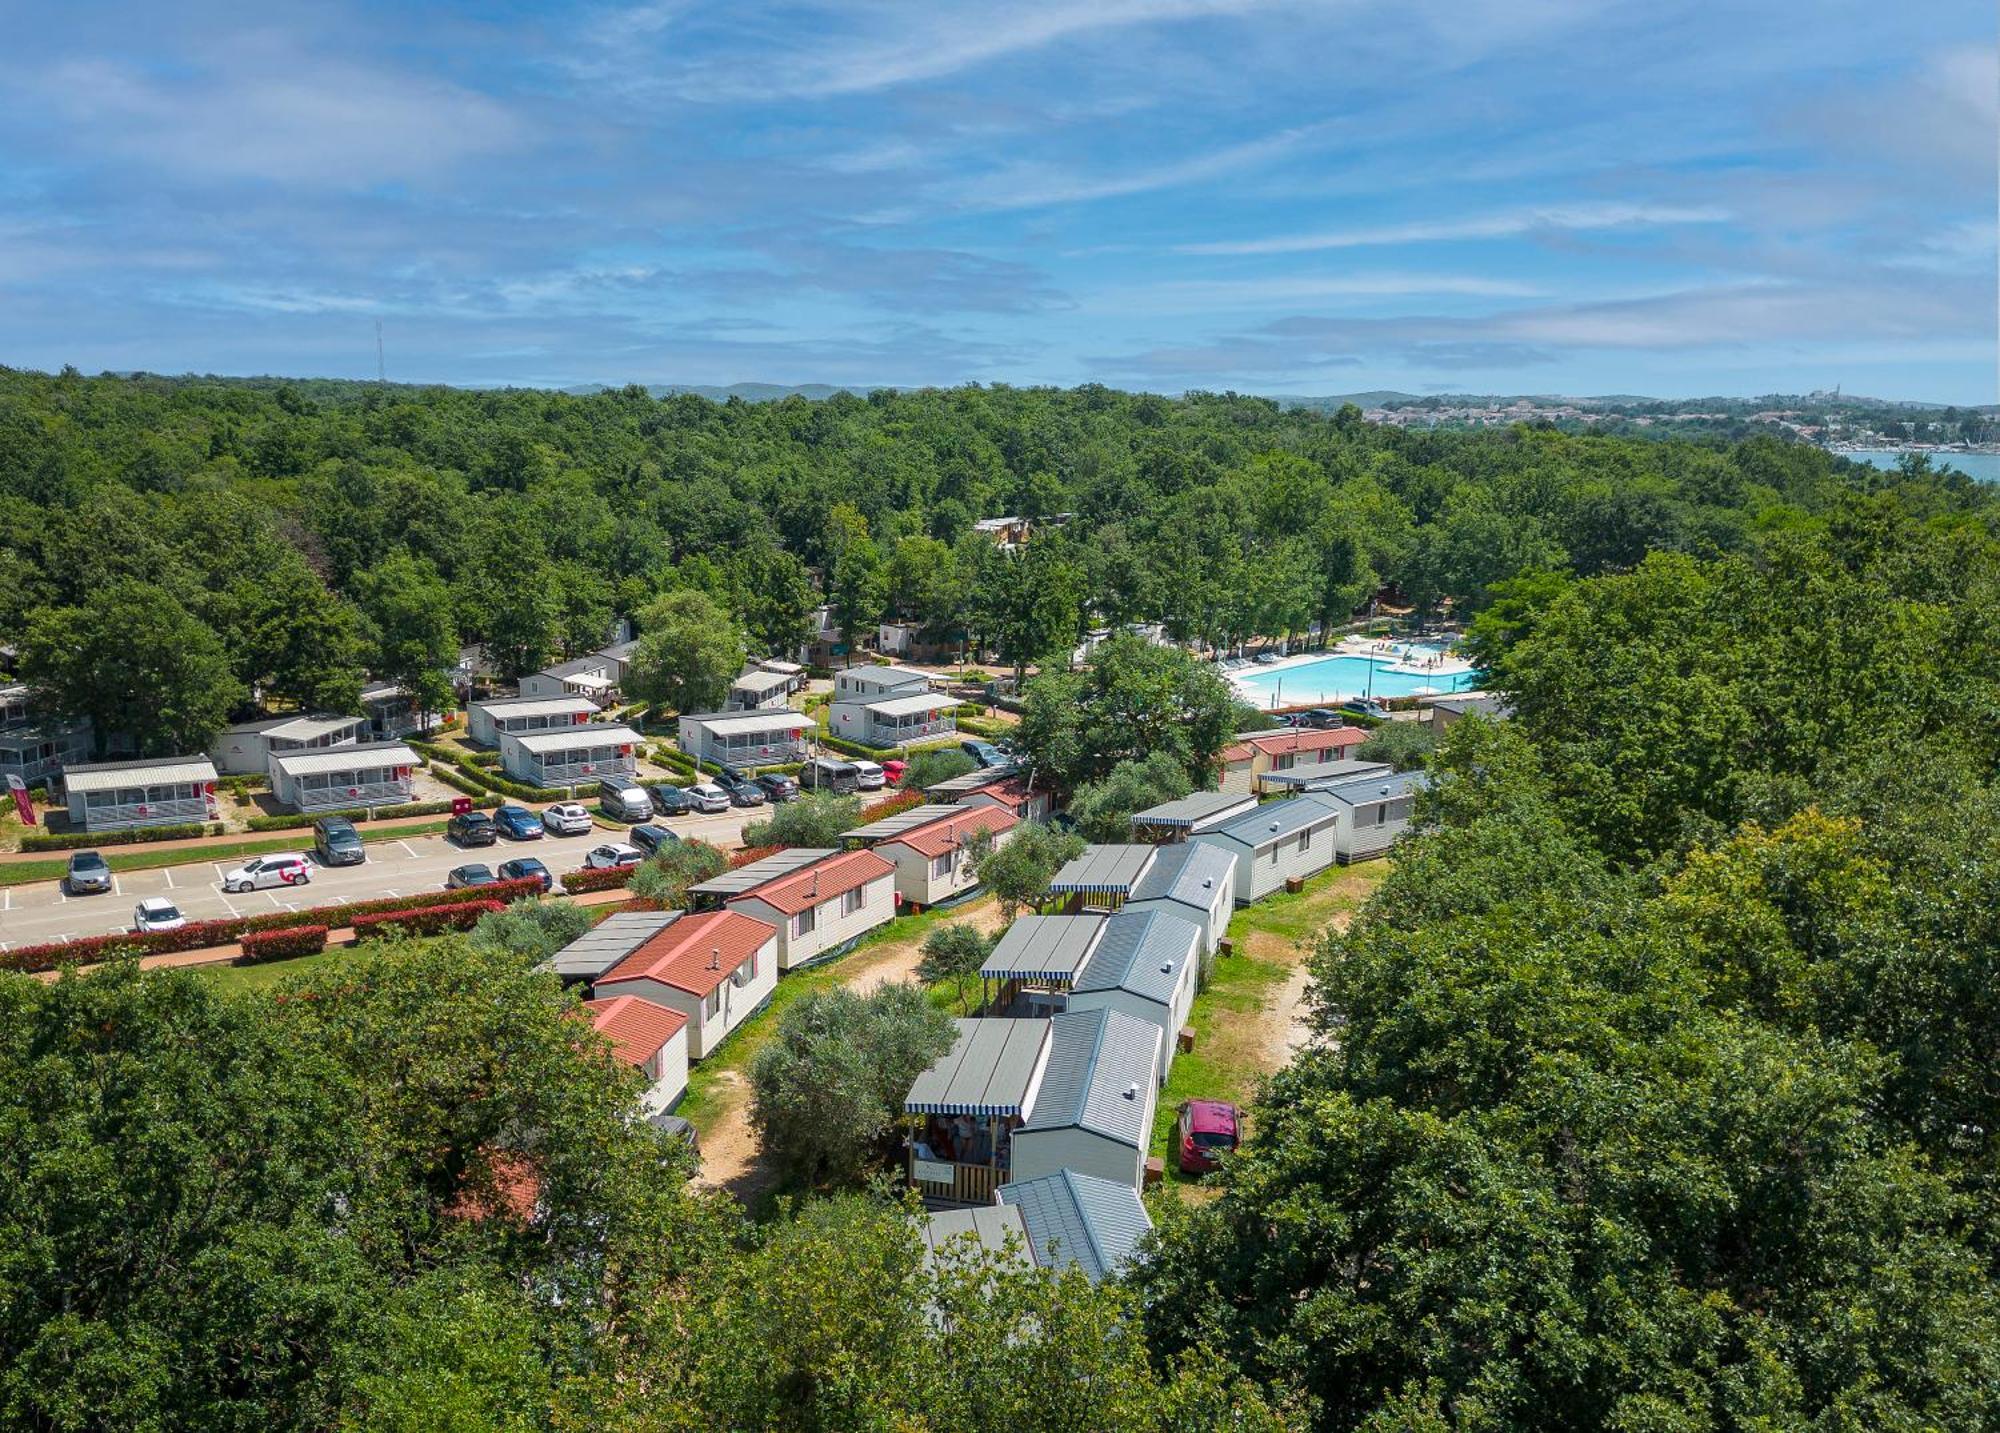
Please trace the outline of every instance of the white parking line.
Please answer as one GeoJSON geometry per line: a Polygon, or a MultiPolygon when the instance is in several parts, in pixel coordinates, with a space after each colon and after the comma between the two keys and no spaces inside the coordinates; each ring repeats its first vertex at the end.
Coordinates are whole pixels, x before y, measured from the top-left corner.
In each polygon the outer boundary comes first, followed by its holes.
{"type": "Polygon", "coordinates": [[[11,910],[11,888],[0,888],[0,911],[11,910]]]}
{"type": "Polygon", "coordinates": [[[391,898],[399,898],[400,893],[396,890],[392,888],[384,888],[384,895],[391,898]]]}
{"type": "Polygon", "coordinates": [[[171,867],[161,868],[166,881],[167,889],[174,889],[174,884],[171,867]]]}
{"type": "Polygon", "coordinates": [[[419,859],[419,853],[410,846],[407,841],[399,840],[395,843],[403,850],[406,855],[412,859],[419,859]]]}
{"type": "Polygon", "coordinates": [[[123,894],[119,878],[114,872],[112,879],[112,892],[115,896],[123,894]]]}
{"type": "Polygon", "coordinates": [[[241,919],[241,913],[233,904],[226,894],[219,893],[218,898],[229,914],[232,919],[241,919]]]}

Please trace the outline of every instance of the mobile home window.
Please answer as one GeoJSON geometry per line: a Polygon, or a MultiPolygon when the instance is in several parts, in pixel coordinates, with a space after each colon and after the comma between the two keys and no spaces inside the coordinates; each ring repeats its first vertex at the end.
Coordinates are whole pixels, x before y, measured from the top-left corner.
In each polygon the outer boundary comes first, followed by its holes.
{"type": "Polygon", "coordinates": [[[852,915],[857,913],[862,909],[864,900],[864,890],[860,887],[842,894],[842,915],[852,915]]]}
{"type": "Polygon", "coordinates": [[[814,930],[816,923],[816,909],[808,909],[794,915],[791,924],[791,933],[794,938],[803,936],[814,930]]]}

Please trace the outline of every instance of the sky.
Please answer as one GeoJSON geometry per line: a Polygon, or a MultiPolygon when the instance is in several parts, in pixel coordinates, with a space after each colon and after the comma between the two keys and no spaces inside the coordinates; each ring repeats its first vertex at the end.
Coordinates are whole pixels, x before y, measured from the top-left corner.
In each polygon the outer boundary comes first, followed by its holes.
{"type": "Polygon", "coordinates": [[[1991,1],[1439,0],[1099,0],[588,3],[0,3],[0,365],[353,377],[389,379],[474,385],[1102,383],[1146,391],[1758,394],[1826,389],[1958,403],[1996,401],[1996,167],[2000,66],[1991,1]]]}

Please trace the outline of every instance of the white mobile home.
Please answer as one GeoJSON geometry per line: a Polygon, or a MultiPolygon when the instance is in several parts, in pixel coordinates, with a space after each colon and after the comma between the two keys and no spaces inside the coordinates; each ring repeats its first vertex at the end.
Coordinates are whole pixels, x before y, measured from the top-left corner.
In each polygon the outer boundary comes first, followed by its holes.
{"type": "Polygon", "coordinates": [[[473,741],[489,747],[498,746],[501,733],[521,733],[564,728],[590,723],[601,711],[596,703],[579,695],[541,698],[506,698],[469,704],[467,711],[468,734],[473,741]]]}
{"type": "Polygon", "coordinates": [[[592,654],[561,662],[522,677],[519,683],[519,695],[524,698],[540,697],[582,696],[603,705],[616,699],[623,663],[602,654],[592,654]]]}
{"type": "Polygon", "coordinates": [[[276,802],[303,815],[324,811],[406,804],[413,799],[413,773],[420,760],[410,748],[396,743],[372,743],[320,751],[272,752],[268,758],[268,773],[276,802]]]}
{"type": "Polygon", "coordinates": [[[1288,729],[1246,734],[1220,753],[1220,789],[1226,792],[1256,792],[1264,789],[1263,777],[1268,773],[1309,772],[1325,764],[1351,758],[1354,750],[1365,742],[1370,732],[1354,726],[1331,729],[1288,729]]]}
{"type": "Polygon", "coordinates": [[[1193,842],[1213,845],[1236,856],[1235,900],[1240,904],[1251,903],[1283,887],[1287,878],[1311,876],[1335,863],[1336,854],[1335,832],[1341,818],[1333,806],[1310,793],[1268,802],[1227,825],[1193,836],[1193,842]]]}
{"type": "Polygon", "coordinates": [[[793,687],[793,680],[789,675],[753,667],[736,678],[729,691],[724,708],[730,711],[755,711],[784,709],[793,687]]]}
{"type": "Polygon", "coordinates": [[[365,714],[368,740],[395,740],[424,732],[435,722],[437,714],[420,712],[410,694],[396,683],[375,682],[365,686],[360,696],[360,704],[365,714]]]}
{"type": "Polygon", "coordinates": [[[895,888],[904,904],[921,908],[930,906],[972,890],[978,884],[965,846],[977,833],[989,833],[995,845],[1002,844],[1020,823],[1011,813],[995,805],[981,805],[947,808],[945,814],[882,839],[869,838],[869,826],[844,835],[844,839],[858,839],[896,867],[895,888]]]}
{"type": "Polygon", "coordinates": [[[610,915],[544,962],[543,967],[556,973],[565,985],[580,984],[587,987],[617,966],[647,940],[663,931],[682,916],[683,912],[619,911],[610,915]]]}
{"type": "Polygon", "coordinates": [[[206,755],[64,766],[61,776],[63,796],[71,823],[77,829],[91,832],[204,822],[216,818],[214,790],[219,774],[206,755]]]}
{"type": "Polygon", "coordinates": [[[1137,1261],[1142,1240],[1153,1226],[1137,1191],[1126,1184],[1064,1169],[1050,1176],[1001,1184],[993,1203],[936,1210],[923,1216],[927,1255],[933,1261],[945,1248],[969,1242],[984,1254],[1011,1258],[1018,1266],[1062,1270],[1075,1267],[1093,1284],[1121,1273],[1137,1261]]]}
{"type": "Polygon", "coordinates": [[[829,712],[829,730],[833,735],[879,749],[955,732],[957,699],[933,690],[931,675],[918,670],[893,666],[869,666],[838,672],[829,712]]]}
{"type": "Polygon", "coordinates": [[[561,788],[615,778],[630,778],[635,771],[639,736],[623,724],[592,723],[539,732],[501,733],[499,739],[503,771],[512,779],[542,788],[561,788]]]}
{"type": "Polygon", "coordinates": [[[643,940],[625,958],[591,984],[596,999],[635,994],[688,1017],[689,1055],[694,1061],[708,1057],[724,1038],[768,1000],[778,981],[777,932],[773,926],[744,914],[728,910],[684,915],[643,940]]]}
{"type": "Polygon", "coordinates": [[[266,775],[272,754],[306,752],[351,746],[371,736],[366,717],[319,714],[272,718],[236,724],[225,729],[211,744],[207,753],[221,775],[266,775]]]}
{"type": "Polygon", "coordinates": [[[22,682],[0,682],[0,786],[7,777],[18,777],[28,788],[45,787],[61,773],[63,766],[86,761],[90,747],[90,724],[86,721],[37,721],[29,688],[22,682]]]}
{"type": "Polygon", "coordinates": [[[1069,993],[1103,935],[1110,917],[1100,914],[1048,915],[1028,914],[1015,919],[998,940],[981,966],[982,1007],[989,1012],[1033,1017],[1053,1015],[1068,1007],[1069,993]]]}
{"type": "Polygon", "coordinates": [[[695,760],[750,768],[803,761],[807,753],[807,740],[817,724],[809,717],[788,708],[762,711],[685,714],[679,718],[677,742],[681,751],[695,760]]]}
{"type": "Polygon", "coordinates": [[[686,1090],[688,1079],[688,1019],[684,1014],[644,998],[630,995],[584,1001],[581,1008],[587,1012],[594,1028],[610,1040],[615,1058],[640,1072],[647,1083],[641,1106],[648,1115],[672,1110],[686,1090]]]}
{"type": "Polygon", "coordinates": [[[1051,1019],[1047,1054],[1029,1114],[1011,1138],[1010,1180],[1028,1180],[1068,1169],[1141,1188],[1157,1099],[1162,1033],[1157,1025],[1111,1010],[1068,1011],[1051,1019]]]}
{"type": "Polygon", "coordinates": [[[1094,910],[1111,911],[1120,909],[1163,848],[1147,844],[1125,843],[1088,845],[1082,853],[1060,868],[1049,884],[1050,904],[1068,910],[1094,910]]]}
{"type": "Polygon", "coordinates": [[[1161,848],[1133,886],[1122,908],[1126,912],[1156,911],[1176,915],[1195,923],[1202,933],[1201,956],[1205,964],[1224,940],[1234,910],[1238,857],[1231,851],[1209,844],[1191,841],[1161,848]]]}
{"type": "Polygon", "coordinates": [[[788,971],[845,948],[865,933],[891,921],[896,914],[895,866],[873,851],[816,851],[807,863],[791,859],[808,853],[792,849],[689,889],[690,899],[718,893],[715,887],[726,884],[736,889],[721,893],[726,908],[760,919],[778,930],[778,968],[788,971]]]}
{"type": "Polygon", "coordinates": [[[1365,776],[1330,785],[1310,787],[1301,799],[1315,799],[1334,809],[1339,820],[1334,834],[1335,858],[1344,864],[1385,854],[1409,829],[1416,793],[1429,783],[1422,772],[1386,773],[1365,776]]]}
{"type": "Polygon", "coordinates": [[[1195,923],[1176,915],[1157,912],[1133,912],[1129,910],[1104,918],[1104,931],[1075,975],[1068,998],[1068,1011],[1109,1010],[1156,1025],[1161,1033],[1157,1079],[1164,1085],[1178,1045],[1179,1033],[1188,1020],[1199,979],[1203,932],[1195,923]]]}

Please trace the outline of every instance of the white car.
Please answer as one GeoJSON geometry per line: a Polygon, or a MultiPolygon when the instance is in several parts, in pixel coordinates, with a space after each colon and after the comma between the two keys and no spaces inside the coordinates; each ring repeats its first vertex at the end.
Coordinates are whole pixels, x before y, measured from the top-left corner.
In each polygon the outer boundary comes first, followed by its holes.
{"type": "Polygon", "coordinates": [[[586,869],[608,869],[636,865],[644,861],[644,853],[636,847],[627,843],[604,843],[594,848],[586,856],[584,864],[586,869]]]}
{"type": "Polygon", "coordinates": [[[141,901],[135,908],[133,930],[138,933],[169,931],[182,928],[187,924],[187,920],[174,903],[162,897],[150,897],[141,901]]]}
{"type": "Polygon", "coordinates": [[[706,814],[717,814],[730,810],[730,801],[727,793],[713,781],[702,780],[685,787],[686,794],[694,801],[698,810],[706,814]]]}
{"type": "Polygon", "coordinates": [[[875,762],[863,759],[852,759],[850,763],[857,773],[857,790],[880,790],[886,786],[886,774],[882,766],[875,762]]]}
{"type": "Polygon", "coordinates": [[[258,889],[309,884],[312,877],[310,865],[302,854],[286,853],[255,858],[225,875],[220,883],[225,893],[238,893],[258,889]]]}
{"type": "Polygon", "coordinates": [[[577,803],[560,803],[543,810],[542,822],[545,829],[552,834],[562,836],[588,834],[593,828],[593,821],[590,813],[586,807],[577,803]]]}

